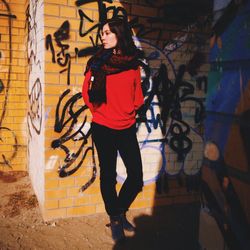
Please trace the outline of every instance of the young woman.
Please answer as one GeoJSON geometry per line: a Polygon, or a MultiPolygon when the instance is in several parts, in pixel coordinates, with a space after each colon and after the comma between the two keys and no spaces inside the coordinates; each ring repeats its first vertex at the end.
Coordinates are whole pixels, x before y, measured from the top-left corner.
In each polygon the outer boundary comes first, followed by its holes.
{"type": "Polygon", "coordinates": [[[140,152],[136,136],[135,118],[136,112],[144,102],[141,86],[141,80],[139,64],[139,59],[141,52],[134,44],[132,37],[132,33],[127,24],[121,19],[108,19],[103,25],[101,35],[102,45],[99,51],[88,61],[86,70],[82,93],[85,103],[89,108],[93,116],[91,125],[92,133],[92,137],[96,147],[98,155],[100,168],[100,187],[106,211],[110,218],[112,237],[116,242],[124,238],[124,230],[133,231],[135,229],[132,224],[128,222],[125,215],[131,204],[142,189],[143,183],[142,165],[140,152]],[[123,161],[127,172],[127,177],[119,193],[116,192],[116,164],[118,151],[123,161]]]}

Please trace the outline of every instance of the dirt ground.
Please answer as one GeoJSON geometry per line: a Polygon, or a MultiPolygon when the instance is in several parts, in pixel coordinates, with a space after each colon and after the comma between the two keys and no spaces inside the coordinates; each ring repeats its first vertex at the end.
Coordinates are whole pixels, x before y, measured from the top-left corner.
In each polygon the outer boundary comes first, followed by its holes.
{"type": "Polygon", "coordinates": [[[137,230],[135,235],[127,235],[127,240],[122,244],[117,245],[112,241],[110,229],[105,226],[108,222],[108,218],[106,214],[99,214],[75,218],[70,218],[44,222],[41,216],[36,198],[32,190],[29,178],[26,172],[0,172],[0,249],[47,249],[65,249],[69,250],[80,249],[86,250],[91,249],[100,249],[105,250],[114,249],[146,249],[193,250],[198,249],[198,210],[197,206],[192,205],[168,207],[169,208],[160,208],[152,214],[150,210],[133,210],[128,212],[128,218],[136,225],[137,230]],[[180,214],[186,214],[182,218],[180,214]]]}

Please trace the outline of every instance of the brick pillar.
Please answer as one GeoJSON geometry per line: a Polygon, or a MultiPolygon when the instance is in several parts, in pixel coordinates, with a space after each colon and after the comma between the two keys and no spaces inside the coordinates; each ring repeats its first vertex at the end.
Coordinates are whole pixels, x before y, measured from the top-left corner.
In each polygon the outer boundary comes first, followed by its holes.
{"type": "Polygon", "coordinates": [[[28,74],[28,97],[29,107],[27,111],[28,153],[28,169],[34,190],[41,206],[42,207],[44,203],[44,186],[45,152],[44,148],[45,138],[44,126],[46,117],[44,107],[44,87],[45,83],[44,76],[44,55],[45,51],[44,40],[44,0],[39,0],[37,1],[30,1],[27,13],[28,21],[27,19],[28,31],[27,48],[29,65],[28,74]]]}

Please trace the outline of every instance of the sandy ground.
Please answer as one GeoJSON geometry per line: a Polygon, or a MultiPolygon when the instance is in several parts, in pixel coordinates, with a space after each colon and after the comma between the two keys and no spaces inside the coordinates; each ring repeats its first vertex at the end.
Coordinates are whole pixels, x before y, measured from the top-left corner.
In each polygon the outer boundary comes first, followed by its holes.
{"type": "Polygon", "coordinates": [[[71,218],[56,220],[48,222],[43,221],[39,210],[36,198],[32,190],[30,182],[26,172],[0,172],[0,249],[68,249],[66,250],[81,249],[85,250],[90,249],[137,249],[135,250],[146,249],[193,250],[198,249],[198,217],[199,212],[197,206],[191,205],[160,208],[152,214],[150,210],[135,210],[129,211],[128,218],[136,225],[137,230],[135,235],[127,235],[127,240],[122,244],[117,245],[112,241],[110,229],[105,226],[108,222],[108,217],[104,214],[99,214],[75,218],[71,218]]]}

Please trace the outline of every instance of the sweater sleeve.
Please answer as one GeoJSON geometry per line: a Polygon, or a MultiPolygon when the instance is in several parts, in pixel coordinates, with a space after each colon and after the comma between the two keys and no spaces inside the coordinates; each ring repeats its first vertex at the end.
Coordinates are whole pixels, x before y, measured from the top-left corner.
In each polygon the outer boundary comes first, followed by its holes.
{"type": "Polygon", "coordinates": [[[93,111],[93,106],[91,102],[89,100],[88,90],[89,88],[89,84],[90,80],[89,82],[91,76],[91,72],[89,71],[88,71],[85,76],[85,77],[82,88],[82,96],[85,103],[87,105],[91,112],[93,111]]]}
{"type": "Polygon", "coordinates": [[[139,66],[135,73],[136,74],[135,79],[135,95],[134,104],[135,110],[138,110],[144,103],[144,98],[141,85],[141,77],[140,68],[139,66]]]}

